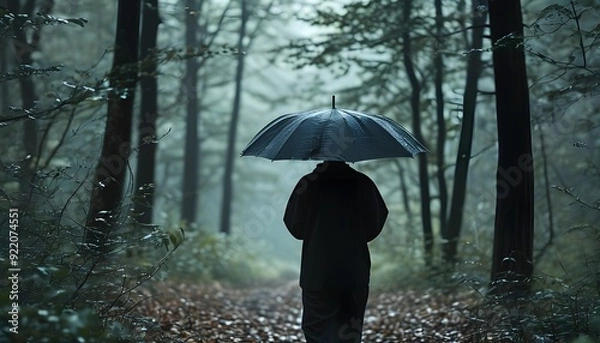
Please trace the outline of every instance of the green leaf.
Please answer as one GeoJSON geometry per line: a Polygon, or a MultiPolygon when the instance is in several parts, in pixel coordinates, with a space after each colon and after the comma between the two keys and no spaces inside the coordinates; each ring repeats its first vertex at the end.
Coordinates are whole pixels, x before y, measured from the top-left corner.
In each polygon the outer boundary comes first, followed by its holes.
{"type": "Polygon", "coordinates": [[[185,239],[185,234],[184,230],[180,227],[177,229],[170,229],[166,232],[166,236],[162,239],[163,244],[167,249],[168,250],[174,250],[178,248],[185,239]]]}
{"type": "Polygon", "coordinates": [[[88,21],[86,19],[82,18],[69,18],[65,20],[70,23],[75,24],[83,28],[88,21]]]}

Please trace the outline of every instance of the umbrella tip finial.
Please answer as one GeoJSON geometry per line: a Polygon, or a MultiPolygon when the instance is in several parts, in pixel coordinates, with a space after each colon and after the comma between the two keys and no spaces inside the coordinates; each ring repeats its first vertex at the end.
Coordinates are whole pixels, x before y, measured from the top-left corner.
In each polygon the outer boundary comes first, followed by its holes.
{"type": "Polygon", "coordinates": [[[335,95],[332,95],[332,109],[335,109],[335,95]]]}

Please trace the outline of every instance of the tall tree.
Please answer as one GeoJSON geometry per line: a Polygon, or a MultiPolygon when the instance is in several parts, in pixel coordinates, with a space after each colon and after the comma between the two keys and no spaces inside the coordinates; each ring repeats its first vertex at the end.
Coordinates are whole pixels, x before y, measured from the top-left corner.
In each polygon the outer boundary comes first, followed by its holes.
{"type": "MultiPolygon", "coordinates": [[[[36,174],[34,168],[37,162],[38,154],[38,128],[37,121],[33,118],[23,121],[23,144],[26,162],[22,170],[20,190],[21,194],[21,207],[27,207],[33,196],[32,192],[36,174]]],[[[27,37],[25,29],[19,28],[14,32],[14,48],[16,64],[21,68],[28,67],[33,65],[32,52],[38,49],[41,37],[40,30],[34,30],[30,38],[27,37]]],[[[34,109],[37,97],[32,75],[24,77],[18,78],[21,94],[22,108],[26,111],[34,109]]],[[[12,13],[19,14],[24,14],[28,17],[33,16],[36,5],[36,0],[28,0],[22,3],[19,1],[8,1],[8,8],[12,13]]],[[[54,5],[54,0],[46,0],[39,10],[41,13],[50,14],[54,5]]]]}
{"type": "Polygon", "coordinates": [[[468,51],[466,77],[462,106],[462,124],[461,128],[453,182],[452,196],[449,217],[446,229],[441,231],[443,240],[442,251],[444,260],[451,263],[456,261],[458,240],[459,240],[464,212],[469,164],[471,156],[475,116],[478,92],[478,83],[482,68],[481,52],[483,41],[484,26],[487,19],[487,12],[480,10],[487,7],[486,0],[472,0],[471,5],[472,20],[470,45],[468,51]]]}
{"type": "Polygon", "coordinates": [[[94,254],[102,259],[110,249],[110,234],[119,226],[120,208],[123,199],[124,187],[128,161],[130,155],[132,122],[135,88],[137,80],[137,65],[139,44],[140,0],[119,0],[118,5],[117,24],[114,51],[111,71],[109,75],[110,91],[108,95],[107,116],[101,154],[94,173],[90,205],[87,216],[83,252],[89,254],[94,254]]]}
{"type": "MultiPolygon", "coordinates": [[[[223,27],[227,20],[230,7],[233,0],[219,3],[217,7],[222,11],[218,16],[213,8],[207,10],[212,3],[201,0],[186,0],[186,29],[185,42],[187,48],[186,71],[182,82],[184,93],[186,97],[186,130],[184,164],[184,171],[182,187],[181,219],[189,224],[196,222],[200,192],[201,146],[201,140],[198,129],[203,108],[202,99],[198,94],[206,92],[208,88],[213,87],[213,82],[208,82],[210,76],[223,75],[218,68],[209,69],[204,67],[212,55],[212,49],[217,39],[224,32],[223,27]]],[[[216,84],[228,83],[230,81],[220,81],[216,84]]]]}
{"type": "MultiPolygon", "coordinates": [[[[8,38],[4,36],[0,36],[0,71],[4,72],[8,71],[9,62],[8,57],[9,57],[8,53],[11,49],[8,49],[10,42],[8,38]]],[[[9,90],[7,82],[0,82],[0,109],[4,110],[4,109],[8,107],[9,97],[9,90]]],[[[6,0],[0,1],[0,6],[8,7],[7,6],[6,0]]]]}
{"type": "Polygon", "coordinates": [[[245,56],[242,52],[244,48],[244,41],[247,37],[246,28],[249,15],[246,0],[240,0],[241,14],[241,18],[237,46],[238,50],[236,74],[235,75],[235,90],[232,114],[230,121],[228,135],[227,151],[225,157],[225,164],[221,212],[220,231],[229,235],[231,229],[230,224],[232,200],[233,184],[232,176],[234,163],[237,132],[237,128],[239,119],[242,90],[245,56]]]}
{"type": "Polygon", "coordinates": [[[444,29],[444,17],[442,7],[442,0],[435,0],[435,20],[436,48],[434,51],[433,66],[434,64],[434,82],[436,106],[437,135],[436,150],[437,154],[436,159],[436,163],[437,169],[436,173],[438,183],[440,210],[439,216],[440,228],[442,232],[446,231],[447,221],[448,193],[445,172],[446,167],[445,164],[446,128],[446,124],[443,87],[445,66],[441,47],[442,45],[444,29]]]}
{"type": "Polygon", "coordinates": [[[534,204],[533,183],[534,183],[530,118],[529,93],[523,44],[523,26],[520,0],[489,0],[490,29],[493,48],[493,57],[497,115],[498,149],[497,185],[494,242],[491,273],[492,291],[497,293],[518,292],[527,291],[530,287],[529,279],[533,273],[533,245],[534,221],[533,212],[534,204]]]}
{"type": "Polygon", "coordinates": [[[144,0],[142,11],[142,20],[140,44],[141,74],[140,78],[141,98],[141,105],[138,129],[139,138],[138,142],[139,146],[135,188],[136,196],[134,211],[137,215],[137,222],[145,224],[151,224],[153,217],[154,189],[156,151],[156,123],[158,112],[157,95],[157,62],[155,57],[157,42],[157,34],[160,21],[158,9],[158,0],[144,0]]]}
{"type": "MultiPolygon", "coordinates": [[[[412,116],[412,128],[415,138],[421,142],[425,142],[421,126],[421,109],[420,111],[422,85],[420,80],[418,79],[416,69],[414,65],[413,58],[411,32],[409,29],[413,13],[413,0],[407,0],[403,2],[403,15],[402,22],[406,25],[403,29],[401,35],[403,63],[411,87],[410,104],[412,116]]],[[[431,211],[427,156],[421,153],[418,157],[419,180],[421,208],[425,254],[425,262],[429,265],[432,263],[434,242],[431,211]]]]}
{"type": "MultiPolygon", "coordinates": [[[[197,59],[193,57],[186,59],[186,71],[183,81],[186,98],[186,124],[184,174],[182,188],[181,219],[189,224],[193,224],[196,220],[196,215],[198,199],[199,154],[198,121],[199,114],[198,111],[198,71],[200,67],[197,59]]],[[[186,27],[185,42],[188,51],[194,51],[198,43],[197,33],[199,30],[198,19],[199,15],[202,11],[204,0],[186,0],[186,16],[185,23],[186,27]]]]}

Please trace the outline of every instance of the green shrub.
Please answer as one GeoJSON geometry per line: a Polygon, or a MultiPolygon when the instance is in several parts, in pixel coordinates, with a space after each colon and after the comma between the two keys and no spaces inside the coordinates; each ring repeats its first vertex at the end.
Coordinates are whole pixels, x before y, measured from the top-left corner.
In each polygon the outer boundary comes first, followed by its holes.
{"type": "Polygon", "coordinates": [[[267,260],[259,252],[261,248],[260,244],[251,244],[235,235],[228,236],[223,234],[210,232],[200,229],[190,229],[186,234],[186,241],[173,259],[169,263],[164,276],[168,275],[170,280],[181,280],[187,282],[197,282],[218,281],[237,286],[245,286],[277,280],[283,278],[297,277],[295,272],[292,272],[287,264],[271,259],[267,260]]]}

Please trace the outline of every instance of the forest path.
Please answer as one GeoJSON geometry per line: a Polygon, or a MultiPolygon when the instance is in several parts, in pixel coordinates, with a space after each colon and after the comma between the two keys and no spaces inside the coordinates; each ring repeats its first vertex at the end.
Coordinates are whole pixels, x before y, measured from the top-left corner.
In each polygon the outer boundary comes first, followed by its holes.
{"type": "MultiPolygon", "coordinates": [[[[218,284],[209,285],[187,284],[155,284],[151,290],[144,290],[145,296],[152,297],[136,306],[135,311],[150,318],[144,329],[147,342],[305,342],[300,326],[301,312],[301,290],[295,282],[279,285],[250,288],[233,288],[223,287],[218,284]]],[[[473,304],[474,296],[468,293],[457,293],[431,290],[399,290],[395,292],[371,292],[367,306],[363,334],[363,342],[460,342],[473,341],[475,329],[468,306],[473,304]]]]}

